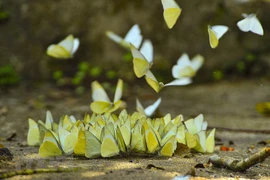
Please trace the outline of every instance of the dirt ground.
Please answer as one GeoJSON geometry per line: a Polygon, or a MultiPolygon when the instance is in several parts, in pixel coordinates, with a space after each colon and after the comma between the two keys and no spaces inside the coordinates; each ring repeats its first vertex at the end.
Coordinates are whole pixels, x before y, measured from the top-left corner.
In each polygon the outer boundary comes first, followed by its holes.
{"type": "MultiPolygon", "coordinates": [[[[81,118],[86,113],[90,113],[89,105],[91,101],[91,91],[79,96],[75,96],[72,92],[60,90],[51,86],[47,86],[27,88],[21,86],[8,91],[0,90],[0,143],[9,148],[14,157],[12,161],[0,161],[0,173],[28,169],[66,167],[75,169],[71,172],[53,173],[40,173],[32,175],[25,175],[15,176],[9,179],[114,179],[171,179],[178,176],[190,173],[194,175],[191,179],[226,179],[233,178],[238,179],[242,178],[249,179],[270,179],[270,158],[252,167],[244,172],[234,172],[228,169],[209,166],[203,168],[193,167],[197,164],[204,164],[212,154],[193,154],[186,157],[174,156],[170,158],[150,157],[118,157],[106,159],[95,159],[91,160],[83,158],[73,157],[41,158],[38,155],[38,147],[30,147],[26,145],[26,138],[28,126],[27,119],[30,117],[36,120],[40,119],[44,120],[45,116],[46,110],[51,110],[56,122],[62,114],[76,115],[74,117],[81,118]]],[[[157,95],[148,87],[141,88],[136,86],[129,86],[125,90],[123,98],[127,103],[129,112],[133,112],[135,108],[135,98],[137,96],[145,106],[155,101],[159,95],[163,98],[160,108],[162,114],[170,113],[174,116],[179,114],[183,114],[185,119],[197,116],[201,112],[211,128],[217,127],[215,153],[223,157],[231,157],[241,159],[245,158],[265,147],[269,147],[269,144],[257,144],[261,141],[270,140],[270,117],[258,114],[255,109],[255,105],[259,102],[270,101],[270,82],[265,80],[247,80],[249,81],[219,82],[220,83],[194,85],[183,87],[169,87],[157,95]],[[234,151],[228,152],[220,151],[219,148],[221,144],[233,147],[234,151]]]]}

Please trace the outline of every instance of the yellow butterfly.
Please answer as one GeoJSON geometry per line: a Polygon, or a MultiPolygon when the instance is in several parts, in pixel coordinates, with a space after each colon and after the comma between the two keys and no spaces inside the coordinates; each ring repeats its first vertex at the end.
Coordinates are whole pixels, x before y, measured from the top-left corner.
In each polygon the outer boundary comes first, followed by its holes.
{"type": "Polygon", "coordinates": [[[101,143],[99,139],[93,134],[89,131],[85,131],[85,138],[86,142],[85,151],[85,156],[88,158],[96,158],[101,156],[101,143]]]}
{"type": "Polygon", "coordinates": [[[133,129],[132,130],[131,139],[131,143],[130,148],[132,152],[144,153],[146,150],[147,149],[146,144],[144,130],[144,128],[142,128],[142,124],[141,120],[137,120],[135,124],[133,129]]]}
{"type": "Polygon", "coordinates": [[[152,42],[148,40],[144,42],[141,49],[141,53],[133,44],[130,44],[131,51],[133,58],[133,66],[135,74],[138,78],[139,78],[145,75],[153,65],[153,48],[151,43],[152,42]]]}
{"type": "Polygon", "coordinates": [[[173,0],[162,0],[161,3],[162,1],[163,8],[164,10],[163,15],[166,23],[169,29],[171,29],[175,24],[181,13],[181,10],[178,4],[173,0]]]}
{"type": "Polygon", "coordinates": [[[80,129],[78,133],[78,139],[75,145],[74,150],[74,154],[82,156],[85,156],[86,143],[86,139],[84,130],[82,129],[80,129]]]}
{"type": "Polygon", "coordinates": [[[136,23],[129,31],[125,37],[126,38],[123,38],[117,35],[111,31],[107,31],[106,33],[107,37],[111,39],[113,41],[125,48],[129,50],[130,48],[130,43],[132,43],[136,48],[140,48],[139,47],[142,41],[142,37],[140,29],[138,25],[136,23]]]}
{"type": "Polygon", "coordinates": [[[47,49],[47,55],[48,55],[55,58],[60,59],[67,59],[72,58],[74,54],[77,50],[79,46],[79,40],[78,38],[74,38],[73,35],[69,35],[63,40],[57,44],[50,45],[47,49]]]}
{"type": "Polygon", "coordinates": [[[223,25],[219,25],[213,26],[208,25],[208,28],[209,40],[211,48],[215,48],[217,47],[219,43],[219,39],[228,31],[228,27],[223,25]]]}
{"type": "Polygon", "coordinates": [[[114,134],[114,126],[111,122],[111,125],[109,124],[103,128],[102,133],[101,142],[102,140],[101,147],[101,156],[104,157],[110,157],[118,155],[120,153],[120,149],[119,148],[116,140],[114,134]]]}
{"type": "Polygon", "coordinates": [[[159,98],[155,103],[145,108],[143,107],[138,99],[136,99],[136,107],[137,111],[149,117],[152,116],[157,109],[161,102],[161,98],[159,98]]]}
{"type": "Polygon", "coordinates": [[[203,115],[201,114],[199,115],[193,119],[190,119],[184,122],[184,123],[186,127],[187,131],[189,131],[189,133],[194,134],[199,133],[197,132],[203,131],[207,129],[207,122],[205,121],[203,121],[203,115]]]}
{"type": "Polygon", "coordinates": [[[146,83],[147,82],[157,93],[165,87],[168,86],[182,86],[187,85],[191,83],[192,83],[192,82],[191,78],[184,78],[176,79],[169,83],[165,84],[162,82],[158,82],[156,78],[150,70],[145,74],[146,83]]]}
{"type": "Polygon", "coordinates": [[[204,59],[201,55],[197,55],[193,58],[190,60],[189,56],[185,53],[178,59],[176,66],[175,64],[172,69],[172,74],[174,78],[179,79],[185,77],[191,77],[195,76],[196,72],[202,65],[204,61],[204,59]]]}
{"type": "Polygon", "coordinates": [[[166,156],[171,157],[173,154],[174,153],[177,141],[176,140],[175,135],[174,135],[170,137],[165,143],[161,145],[161,148],[159,152],[159,155],[164,156],[166,156]]]}
{"type": "Polygon", "coordinates": [[[34,146],[39,145],[40,135],[40,134],[39,130],[38,125],[33,119],[29,118],[28,120],[29,126],[29,128],[27,136],[27,144],[31,146],[34,146]]]}
{"type": "Polygon", "coordinates": [[[76,126],[73,126],[73,127],[70,132],[63,128],[64,127],[59,126],[59,131],[58,129],[59,135],[50,130],[47,130],[47,132],[45,134],[44,140],[39,149],[39,153],[41,157],[58,156],[64,154],[72,154],[74,150],[74,148],[78,138],[78,130],[76,126]]]}
{"type": "Polygon", "coordinates": [[[108,96],[102,86],[96,81],[95,80],[92,84],[92,98],[94,102],[93,101],[90,105],[91,110],[95,113],[100,114],[107,112],[110,113],[118,109],[123,101],[120,100],[122,96],[123,82],[121,79],[119,79],[117,85],[113,102],[111,102],[108,96]]]}
{"type": "Polygon", "coordinates": [[[161,139],[160,136],[146,120],[144,124],[143,124],[145,135],[145,139],[148,152],[152,154],[156,152],[160,147],[160,143],[161,139]]]}
{"type": "Polygon", "coordinates": [[[48,130],[46,129],[52,130],[55,132],[57,132],[58,126],[57,124],[53,122],[53,119],[50,111],[48,111],[46,112],[46,116],[45,125],[40,119],[37,124],[33,119],[28,118],[29,128],[27,137],[27,141],[28,145],[33,146],[37,145],[42,143],[44,138],[45,132],[48,130]]]}
{"type": "Polygon", "coordinates": [[[214,151],[215,144],[214,137],[215,133],[215,129],[214,128],[211,132],[201,131],[196,134],[192,134],[188,132],[186,132],[186,143],[189,148],[193,149],[198,152],[207,153],[213,153],[214,151]]]}

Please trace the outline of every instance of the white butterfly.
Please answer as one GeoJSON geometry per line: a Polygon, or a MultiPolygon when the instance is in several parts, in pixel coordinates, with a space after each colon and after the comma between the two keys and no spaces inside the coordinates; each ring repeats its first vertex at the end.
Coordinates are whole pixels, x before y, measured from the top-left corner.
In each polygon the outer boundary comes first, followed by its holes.
{"type": "Polygon", "coordinates": [[[214,26],[208,26],[209,41],[210,43],[211,48],[216,48],[218,46],[219,40],[228,30],[228,27],[223,25],[216,25],[214,26]]]}
{"type": "Polygon", "coordinates": [[[161,98],[159,98],[155,103],[145,108],[143,108],[143,107],[139,100],[137,98],[136,101],[136,107],[137,111],[149,117],[152,116],[157,109],[161,102],[161,98]]]}
{"type": "Polygon", "coordinates": [[[107,31],[106,33],[107,37],[121,46],[129,50],[130,48],[130,43],[134,45],[137,49],[141,45],[142,39],[142,37],[140,29],[138,25],[139,24],[135,24],[129,31],[125,37],[126,38],[123,38],[119,36],[113,32],[111,31],[107,31]]]}
{"type": "Polygon", "coordinates": [[[259,35],[263,35],[264,33],[264,31],[261,24],[260,23],[255,14],[245,14],[243,13],[242,15],[245,19],[242,20],[237,23],[237,25],[241,31],[246,32],[250,31],[259,35]]]}
{"type": "Polygon", "coordinates": [[[183,77],[191,77],[195,76],[196,72],[202,65],[204,61],[204,59],[201,55],[197,55],[191,60],[190,60],[188,55],[185,52],[178,60],[176,65],[173,66],[172,70],[172,74],[174,78],[179,79],[183,77]]]}
{"type": "Polygon", "coordinates": [[[79,40],[78,38],[74,38],[73,35],[69,35],[63,40],[57,44],[53,44],[48,47],[47,50],[47,55],[48,55],[55,58],[62,59],[67,59],[72,58],[74,54],[77,50],[79,46],[79,40]]]}

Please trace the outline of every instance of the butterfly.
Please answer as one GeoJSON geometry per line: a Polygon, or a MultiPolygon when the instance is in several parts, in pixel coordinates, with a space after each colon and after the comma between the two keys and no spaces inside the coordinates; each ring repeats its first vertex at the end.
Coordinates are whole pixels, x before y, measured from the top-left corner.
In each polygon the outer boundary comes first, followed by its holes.
{"type": "Polygon", "coordinates": [[[107,124],[109,125],[103,127],[101,139],[101,156],[104,157],[110,157],[118,155],[120,153],[120,149],[118,145],[117,140],[115,138],[114,125],[111,123],[107,124]]]}
{"type": "Polygon", "coordinates": [[[145,108],[143,108],[143,107],[138,99],[136,99],[136,107],[137,111],[149,117],[152,116],[157,109],[161,102],[161,98],[159,98],[155,103],[145,108]]]}
{"type": "Polygon", "coordinates": [[[29,126],[29,128],[27,136],[27,144],[31,146],[39,145],[40,132],[39,131],[38,125],[33,119],[29,118],[28,120],[29,126]]]}
{"type": "Polygon", "coordinates": [[[138,78],[140,78],[146,74],[149,71],[153,64],[153,48],[152,44],[150,40],[145,40],[143,43],[141,48],[140,51],[132,44],[130,44],[131,51],[133,58],[133,67],[135,74],[138,78]]]}
{"type": "Polygon", "coordinates": [[[146,148],[146,143],[145,138],[144,129],[142,125],[143,123],[141,119],[137,120],[132,130],[131,136],[131,140],[130,147],[131,151],[134,152],[142,153],[146,152],[147,146],[146,148]]]}
{"type": "Polygon", "coordinates": [[[169,83],[165,84],[162,82],[157,81],[156,77],[155,77],[151,71],[148,71],[145,75],[146,82],[154,89],[157,93],[165,87],[168,86],[182,86],[187,85],[191,83],[192,83],[192,82],[191,78],[184,78],[176,79],[172,81],[169,83]]]}
{"type": "Polygon", "coordinates": [[[52,130],[56,132],[57,132],[58,126],[57,124],[53,122],[53,118],[51,113],[52,112],[48,111],[46,113],[46,119],[44,124],[44,122],[40,120],[36,123],[33,119],[29,118],[28,120],[29,128],[27,137],[27,141],[28,145],[33,146],[41,144],[43,141],[45,133],[48,130],[46,129],[52,130]]]}
{"type": "Polygon", "coordinates": [[[126,38],[123,38],[117,35],[111,31],[107,31],[106,33],[107,37],[121,46],[129,50],[130,48],[130,43],[132,43],[137,49],[141,45],[142,39],[142,37],[140,29],[138,24],[134,24],[136,25],[133,25],[131,29],[130,29],[125,37],[126,38]]]}
{"type": "Polygon", "coordinates": [[[215,141],[214,142],[215,129],[211,130],[210,132],[206,132],[207,124],[207,122],[203,121],[203,116],[201,113],[200,115],[193,119],[190,119],[184,122],[184,123],[186,127],[187,131],[185,135],[186,141],[187,146],[190,148],[195,150],[199,152],[206,152],[211,153],[214,151],[215,141]]]}
{"type": "Polygon", "coordinates": [[[203,121],[203,115],[201,114],[199,115],[193,119],[190,119],[184,122],[185,125],[187,130],[188,131],[192,134],[195,134],[201,131],[206,130],[207,126],[207,122],[205,121],[203,121]]]}
{"type": "Polygon", "coordinates": [[[70,132],[63,128],[64,127],[59,126],[58,134],[50,130],[47,130],[45,134],[43,142],[40,146],[39,151],[39,155],[42,157],[59,156],[63,154],[72,154],[74,150],[74,148],[78,138],[78,130],[76,126],[73,127],[70,132]]]}
{"type": "Polygon", "coordinates": [[[209,40],[211,48],[216,48],[218,46],[219,40],[228,30],[228,27],[223,25],[219,25],[211,26],[209,24],[208,28],[209,40]]]}
{"type": "Polygon", "coordinates": [[[111,102],[108,96],[103,88],[100,83],[96,81],[92,82],[92,98],[94,102],[93,101],[90,105],[91,110],[96,113],[99,114],[101,114],[107,112],[111,113],[119,108],[122,102],[121,100],[120,100],[122,96],[123,82],[121,79],[119,79],[117,84],[113,102],[111,102]]]}
{"type": "Polygon", "coordinates": [[[76,143],[74,147],[74,154],[82,156],[85,156],[86,142],[86,140],[84,139],[86,139],[84,130],[82,129],[80,129],[78,133],[78,138],[76,143]]]}
{"type": "Polygon", "coordinates": [[[191,77],[195,76],[196,72],[202,65],[204,61],[204,59],[201,55],[197,55],[193,58],[190,60],[188,55],[185,52],[178,60],[176,65],[173,66],[172,70],[172,74],[174,78],[179,79],[185,77],[191,77]]]}
{"type": "Polygon", "coordinates": [[[145,121],[143,125],[144,130],[145,134],[145,139],[146,145],[148,152],[148,153],[152,154],[156,152],[160,147],[160,144],[161,138],[159,134],[152,126],[148,121],[145,121]]]}
{"type": "Polygon", "coordinates": [[[85,148],[85,156],[88,158],[96,158],[101,156],[101,143],[99,139],[99,138],[96,137],[93,133],[89,131],[85,131],[85,139],[86,143],[85,148]]]}
{"type": "Polygon", "coordinates": [[[74,54],[77,50],[79,46],[79,40],[78,38],[74,38],[73,35],[69,35],[63,40],[57,44],[53,44],[48,47],[46,54],[50,56],[59,59],[67,59],[72,58],[74,54]]]}
{"type": "Polygon", "coordinates": [[[261,24],[258,19],[257,20],[256,14],[244,14],[243,12],[242,17],[243,15],[244,19],[238,22],[237,25],[241,31],[246,32],[250,31],[254,33],[259,35],[263,35],[264,33],[264,31],[261,24]]]}
{"type": "Polygon", "coordinates": [[[215,133],[215,129],[214,129],[209,132],[203,131],[201,131],[196,134],[192,134],[188,132],[186,132],[186,143],[189,148],[193,149],[198,152],[207,153],[213,153],[214,151],[215,144],[214,137],[215,133]]]}
{"type": "Polygon", "coordinates": [[[162,1],[163,11],[164,9],[163,15],[166,23],[169,29],[171,29],[175,24],[181,13],[181,9],[177,3],[173,0],[162,0],[161,3],[162,1]]]}

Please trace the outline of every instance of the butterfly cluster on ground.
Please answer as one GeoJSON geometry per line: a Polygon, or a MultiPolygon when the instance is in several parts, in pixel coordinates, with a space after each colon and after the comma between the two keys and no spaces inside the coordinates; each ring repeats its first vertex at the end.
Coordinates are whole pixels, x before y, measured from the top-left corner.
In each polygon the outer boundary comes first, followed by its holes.
{"type": "Polygon", "coordinates": [[[72,116],[66,115],[60,118],[59,125],[54,121],[51,113],[47,110],[45,123],[40,120],[37,122],[30,118],[28,119],[29,127],[27,139],[28,146],[39,146],[39,155],[42,157],[49,157],[65,155],[69,155],[84,156],[88,158],[111,157],[120,155],[124,156],[133,155],[147,155],[172,156],[175,152],[179,143],[197,152],[206,153],[213,153],[215,143],[214,139],[215,129],[206,132],[207,123],[203,121],[203,115],[184,121],[183,116],[179,115],[172,119],[170,114],[165,115],[164,117],[152,119],[139,112],[135,112],[129,116],[126,110],[122,110],[118,116],[112,113],[97,114],[93,113],[92,115],[86,114],[83,119],[79,120],[72,116]]]}

